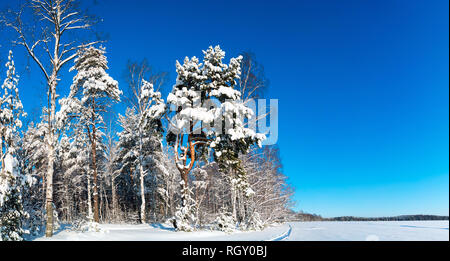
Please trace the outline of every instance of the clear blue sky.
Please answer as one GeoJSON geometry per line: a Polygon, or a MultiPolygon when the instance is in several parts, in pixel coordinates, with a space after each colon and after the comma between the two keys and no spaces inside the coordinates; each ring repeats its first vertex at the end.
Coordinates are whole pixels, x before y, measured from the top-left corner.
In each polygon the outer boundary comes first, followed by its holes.
{"type": "MultiPolygon", "coordinates": [[[[279,99],[279,143],[285,172],[295,189],[296,208],[328,217],[345,215],[366,216],[382,216],[419,213],[449,215],[449,1],[271,1],[113,1],[99,0],[91,8],[91,12],[104,19],[99,28],[110,36],[106,45],[112,75],[124,86],[123,72],[128,59],[137,60],[147,58],[156,70],[168,71],[170,76],[165,92],[175,83],[175,59],[181,60],[186,56],[201,56],[201,49],[218,44],[227,52],[227,59],[247,50],[254,52],[258,61],[264,65],[266,74],[270,81],[269,97],[279,99]]],[[[42,98],[42,76],[34,73],[38,69],[32,65],[32,73],[22,75],[21,89],[25,108],[30,112],[42,98]]],[[[3,64],[7,55],[7,45],[3,39],[0,48],[3,64]]],[[[13,48],[19,58],[22,49],[13,48]]],[[[63,80],[61,90],[68,89],[63,80]]]]}

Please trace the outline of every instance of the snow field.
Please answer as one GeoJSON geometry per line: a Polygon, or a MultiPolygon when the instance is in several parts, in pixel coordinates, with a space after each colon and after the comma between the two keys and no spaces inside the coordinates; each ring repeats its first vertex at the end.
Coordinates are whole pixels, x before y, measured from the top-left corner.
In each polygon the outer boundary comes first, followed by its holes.
{"type": "Polygon", "coordinates": [[[102,241],[106,240],[111,241],[228,241],[445,241],[449,240],[449,221],[387,221],[359,222],[355,221],[351,222],[325,222],[293,222],[271,226],[261,231],[251,231],[245,232],[239,231],[229,234],[223,232],[204,230],[192,232],[176,232],[171,228],[160,225],[145,225],[101,224],[102,232],[81,232],[73,231],[68,228],[62,230],[58,232],[51,238],[40,237],[35,239],[39,241],[43,240],[72,241],[87,240],[102,241]]]}

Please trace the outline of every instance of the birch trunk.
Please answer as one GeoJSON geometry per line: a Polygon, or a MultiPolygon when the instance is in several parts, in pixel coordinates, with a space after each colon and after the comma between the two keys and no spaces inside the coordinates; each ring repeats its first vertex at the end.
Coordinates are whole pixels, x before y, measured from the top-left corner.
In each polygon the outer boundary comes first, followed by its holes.
{"type": "Polygon", "coordinates": [[[145,207],[146,203],[145,198],[145,192],[144,179],[144,175],[142,163],[140,165],[140,179],[141,201],[141,211],[140,215],[141,221],[143,224],[146,223],[145,207]]]}
{"type": "Polygon", "coordinates": [[[112,201],[113,209],[112,211],[113,215],[113,219],[116,220],[117,218],[117,214],[118,214],[117,210],[118,210],[117,198],[115,186],[115,180],[113,175],[111,180],[112,192],[112,201]]]}
{"type": "Polygon", "coordinates": [[[140,182],[141,205],[141,209],[140,213],[141,223],[145,224],[146,222],[146,211],[145,207],[146,203],[145,198],[145,191],[144,176],[143,161],[142,156],[143,152],[142,143],[142,130],[140,124],[139,125],[139,148],[140,152],[139,159],[140,182]]]}
{"type": "MultiPolygon", "coordinates": [[[[58,73],[56,69],[54,69],[50,78],[49,94],[50,110],[48,113],[48,133],[47,137],[48,155],[48,162],[46,182],[46,210],[47,216],[46,233],[46,237],[51,237],[53,234],[53,185],[54,163],[55,159],[54,132],[54,124],[56,105],[56,97],[57,73],[58,73]]],[[[59,43],[59,41],[56,42],[59,43]]]]}
{"type": "Polygon", "coordinates": [[[69,191],[69,186],[67,183],[65,186],[65,191],[66,215],[66,221],[72,221],[71,204],[70,196],[69,191]]]}
{"type": "Polygon", "coordinates": [[[99,211],[98,190],[98,184],[96,156],[96,129],[94,125],[92,133],[93,134],[92,145],[92,156],[93,176],[93,192],[94,212],[94,220],[95,222],[99,222],[99,211]]]}
{"type": "MultiPolygon", "coordinates": [[[[2,135],[0,135],[0,151],[1,167],[2,172],[3,170],[5,165],[3,151],[3,142],[2,135]]],[[[0,133],[1,134],[4,132],[2,131],[0,133]]]]}
{"type": "Polygon", "coordinates": [[[87,185],[88,201],[88,217],[89,221],[92,221],[92,216],[93,216],[92,212],[91,193],[91,185],[89,175],[87,175],[87,185]]]}
{"type": "Polygon", "coordinates": [[[92,131],[90,140],[91,140],[92,165],[93,175],[93,191],[94,213],[94,221],[98,223],[99,221],[99,202],[98,181],[97,165],[96,158],[96,144],[97,140],[96,131],[96,105],[95,100],[96,99],[92,98],[92,108],[91,123],[92,131]]]}
{"type": "Polygon", "coordinates": [[[47,212],[46,227],[45,235],[50,238],[53,234],[53,182],[55,155],[55,145],[57,141],[55,127],[56,89],[59,71],[65,64],[75,58],[78,49],[90,46],[99,41],[76,45],[77,40],[73,41],[62,42],[61,39],[65,32],[90,28],[89,18],[79,13],[73,0],[59,1],[33,0],[26,6],[31,9],[36,19],[47,23],[36,30],[36,24],[34,23],[24,26],[22,19],[22,10],[12,13],[15,15],[10,19],[1,20],[8,27],[12,28],[17,34],[17,39],[13,41],[15,44],[22,45],[44,74],[48,89],[48,132],[45,136],[48,154],[48,165],[46,176],[43,177],[45,185],[45,207],[47,212]],[[31,36],[43,36],[34,40],[28,43],[28,37],[31,30],[31,36]],[[38,55],[36,48],[41,50],[47,55],[43,56],[38,55]],[[48,59],[42,60],[39,57],[48,57],[48,59]],[[51,35],[55,41],[51,43],[51,35]],[[47,68],[51,68],[51,75],[49,72],[47,68]]]}
{"type": "Polygon", "coordinates": [[[236,191],[236,186],[234,181],[233,180],[234,174],[233,176],[233,171],[230,172],[231,186],[231,196],[232,214],[233,220],[236,221],[237,219],[236,202],[236,196],[237,198],[236,191]]]}

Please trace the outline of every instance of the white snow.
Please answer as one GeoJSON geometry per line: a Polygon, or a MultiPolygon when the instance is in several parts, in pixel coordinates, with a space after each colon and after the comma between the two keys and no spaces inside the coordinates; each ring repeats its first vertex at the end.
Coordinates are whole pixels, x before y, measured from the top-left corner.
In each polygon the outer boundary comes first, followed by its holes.
{"type": "Polygon", "coordinates": [[[379,241],[445,241],[449,240],[449,221],[375,221],[373,222],[293,222],[269,227],[261,231],[240,232],[240,231],[229,234],[224,232],[203,230],[192,232],[175,232],[172,228],[161,225],[135,225],[113,224],[101,224],[102,232],[81,232],[73,231],[68,228],[56,233],[52,238],[39,237],[34,240],[55,240],[59,241],[70,240],[76,241],[83,240],[158,241],[251,241],[379,241]]]}
{"type": "Polygon", "coordinates": [[[18,163],[17,159],[10,154],[8,153],[5,157],[4,162],[5,160],[5,171],[10,173],[10,175],[12,175],[16,176],[17,174],[15,170],[16,170],[18,163]]]}
{"type": "Polygon", "coordinates": [[[292,232],[287,240],[302,241],[306,240],[311,241],[363,241],[424,241],[445,241],[449,240],[449,221],[379,221],[365,222],[350,221],[346,222],[301,222],[291,223],[292,227],[292,232]]]}

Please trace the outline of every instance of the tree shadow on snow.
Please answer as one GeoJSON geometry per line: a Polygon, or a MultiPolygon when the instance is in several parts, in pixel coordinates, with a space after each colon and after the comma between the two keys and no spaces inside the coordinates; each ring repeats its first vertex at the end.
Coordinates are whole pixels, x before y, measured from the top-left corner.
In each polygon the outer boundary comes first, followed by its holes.
{"type": "Polygon", "coordinates": [[[434,229],[438,229],[449,230],[449,228],[432,227],[430,227],[416,226],[410,225],[401,225],[401,227],[416,228],[421,228],[434,229]]]}
{"type": "MultiPolygon", "coordinates": [[[[45,226],[43,226],[39,231],[39,232],[33,235],[24,235],[24,237],[23,237],[25,241],[32,241],[38,238],[45,237],[45,226]]],[[[55,229],[53,233],[53,237],[54,236],[65,230],[69,230],[74,227],[73,226],[72,224],[60,224],[58,229],[55,229]]]]}
{"type": "Polygon", "coordinates": [[[150,227],[159,229],[168,231],[172,231],[174,232],[176,231],[174,227],[172,227],[159,223],[155,223],[153,224],[149,224],[150,227]]]}

